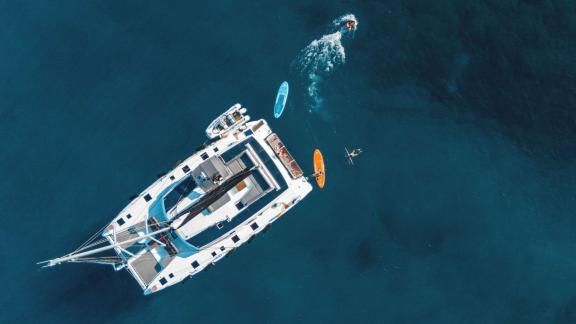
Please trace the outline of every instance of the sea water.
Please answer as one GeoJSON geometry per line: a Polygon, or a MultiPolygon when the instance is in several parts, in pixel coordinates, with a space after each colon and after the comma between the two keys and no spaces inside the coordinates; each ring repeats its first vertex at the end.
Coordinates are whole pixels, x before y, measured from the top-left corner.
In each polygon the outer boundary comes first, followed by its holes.
{"type": "Polygon", "coordinates": [[[390,1],[287,1],[276,3],[265,1],[207,3],[122,1],[94,2],[66,1],[48,4],[37,1],[0,2],[0,150],[2,223],[0,323],[295,323],[574,323],[576,316],[575,132],[575,10],[573,1],[390,1]],[[105,266],[68,264],[43,270],[34,263],[70,252],[118,213],[134,196],[204,141],[204,129],[212,119],[237,101],[246,106],[252,118],[266,118],[307,174],[311,174],[313,148],[321,148],[326,161],[327,181],[325,190],[315,190],[268,231],[212,268],[188,281],[147,297],[130,275],[105,266]],[[330,22],[351,13],[359,23],[353,38],[341,43],[346,54],[320,82],[321,107],[314,110],[309,77],[289,68],[302,49],[332,33],[330,22]],[[272,119],[277,85],[285,79],[291,83],[290,97],[281,120],[272,119]],[[344,147],[365,149],[351,167],[344,158],[344,147]]]}

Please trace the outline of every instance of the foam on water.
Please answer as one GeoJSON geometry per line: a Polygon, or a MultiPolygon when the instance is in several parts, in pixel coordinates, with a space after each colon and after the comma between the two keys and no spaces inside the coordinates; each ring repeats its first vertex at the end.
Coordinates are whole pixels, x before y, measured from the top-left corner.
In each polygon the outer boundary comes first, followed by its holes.
{"type": "Polygon", "coordinates": [[[313,41],[301,51],[292,63],[292,68],[306,80],[309,100],[309,112],[318,112],[325,117],[330,117],[329,113],[321,110],[323,101],[320,91],[321,83],[336,67],[345,63],[346,56],[345,49],[342,43],[345,39],[352,38],[357,28],[358,23],[354,14],[347,14],[336,19],[330,24],[329,33],[323,36],[319,39],[313,41]],[[349,22],[353,22],[353,27],[348,29],[346,25],[349,22]]]}

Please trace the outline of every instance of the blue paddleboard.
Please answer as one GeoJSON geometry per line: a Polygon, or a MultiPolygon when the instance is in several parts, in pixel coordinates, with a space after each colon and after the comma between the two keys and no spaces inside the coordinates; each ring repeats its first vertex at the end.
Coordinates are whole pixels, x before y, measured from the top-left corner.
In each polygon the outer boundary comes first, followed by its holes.
{"type": "Polygon", "coordinates": [[[279,118],[283,112],[286,104],[287,99],[289,92],[289,86],[288,82],[284,81],[279,88],[276,98],[274,108],[274,116],[275,118],[279,118]]]}

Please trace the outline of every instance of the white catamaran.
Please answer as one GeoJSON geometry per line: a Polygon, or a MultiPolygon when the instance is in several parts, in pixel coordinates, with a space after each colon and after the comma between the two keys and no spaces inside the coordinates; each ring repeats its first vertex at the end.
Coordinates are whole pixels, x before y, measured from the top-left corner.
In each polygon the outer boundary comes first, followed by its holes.
{"type": "Polygon", "coordinates": [[[301,200],[312,190],[312,186],[277,135],[273,133],[265,120],[251,121],[244,108],[236,104],[212,123],[206,132],[210,139],[193,154],[168,173],[160,178],[133,200],[106,226],[73,252],[59,258],[41,262],[46,267],[68,262],[86,262],[112,265],[115,270],[127,269],[140,285],[146,295],[162,290],[200,272],[255,236],[301,200]],[[114,252],[109,256],[103,256],[107,252],[114,252]]]}

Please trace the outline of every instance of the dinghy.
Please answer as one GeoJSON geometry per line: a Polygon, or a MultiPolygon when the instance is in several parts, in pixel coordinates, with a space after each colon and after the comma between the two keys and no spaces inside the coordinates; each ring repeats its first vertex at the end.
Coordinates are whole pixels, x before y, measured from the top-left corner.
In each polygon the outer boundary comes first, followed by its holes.
{"type": "Polygon", "coordinates": [[[222,136],[227,133],[238,128],[250,120],[250,116],[244,115],[248,110],[239,104],[235,104],[225,112],[217,118],[212,121],[209,125],[206,130],[206,135],[211,139],[222,136]]]}

